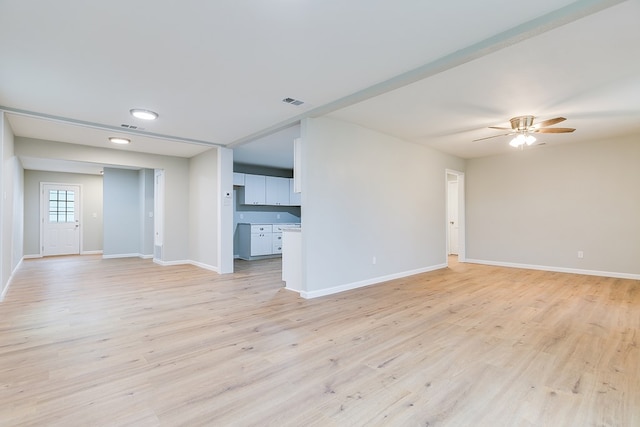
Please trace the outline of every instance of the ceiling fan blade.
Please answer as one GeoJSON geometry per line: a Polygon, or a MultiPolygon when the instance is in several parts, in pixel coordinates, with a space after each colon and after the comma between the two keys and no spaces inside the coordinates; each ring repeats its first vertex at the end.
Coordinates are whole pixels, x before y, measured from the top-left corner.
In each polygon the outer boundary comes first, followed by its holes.
{"type": "Polygon", "coordinates": [[[540,133],[569,133],[575,131],[575,129],[573,128],[541,128],[533,131],[533,132],[540,133]]]}
{"type": "Polygon", "coordinates": [[[473,140],[472,142],[480,141],[497,137],[513,135],[516,133],[512,132],[511,133],[496,135],[491,136],[477,139],[473,140]]]}
{"type": "Polygon", "coordinates": [[[553,125],[561,122],[566,120],[566,118],[562,117],[558,117],[556,118],[550,119],[534,124],[534,127],[545,127],[553,125]]]}
{"type": "Polygon", "coordinates": [[[492,129],[507,130],[513,130],[512,128],[508,127],[500,127],[494,126],[490,126],[488,127],[492,129]]]}

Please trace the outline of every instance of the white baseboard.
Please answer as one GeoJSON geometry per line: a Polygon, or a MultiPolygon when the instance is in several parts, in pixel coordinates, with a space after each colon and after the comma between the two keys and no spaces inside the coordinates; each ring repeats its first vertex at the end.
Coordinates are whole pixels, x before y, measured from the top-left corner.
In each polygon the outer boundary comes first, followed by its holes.
{"type": "Polygon", "coordinates": [[[467,258],[465,262],[470,263],[504,267],[536,270],[565,273],[594,276],[618,278],[636,280],[640,280],[640,274],[623,273],[603,271],[568,268],[561,267],[545,266],[525,264],[505,262],[492,261],[473,259],[467,258]]]}
{"type": "Polygon", "coordinates": [[[23,263],[24,257],[22,257],[13,270],[4,288],[0,294],[0,301],[1,303],[4,299],[14,278],[15,273],[16,273],[23,263]]]}
{"type": "Polygon", "coordinates": [[[122,258],[141,257],[141,254],[137,253],[132,253],[130,254],[115,254],[103,255],[102,259],[109,259],[122,258]]]}
{"type": "MultiPolygon", "coordinates": [[[[83,251],[79,254],[81,255],[98,255],[103,254],[103,250],[98,250],[94,251],[83,251]]],[[[23,259],[33,259],[41,258],[45,257],[41,254],[27,254],[29,255],[24,255],[23,259]]]]}
{"type": "Polygon", "coordinates": [[[98,255],[103,254],[103,251],[101,250],[96,250],[92,251],[83,251],[79,254],[82,255],[98,255]]]}
{"type": "Polygon", "coordinates": [[[195,261],[189,260],[166,261],[162,261],[158,259],[154,258],[153,261],[155,263],[162,266],[187,265],[191,265],[211,271],[219,273],[218,267],[195,261]]]}
{"type": "Polygon", "coordinates": [[[134,253],[130,254],[119,254],[103,255],[103,259],[125,258],[137,257],[143,259],[149,259],[153,258],[153,255],[148,255],[137,253],[134,253]]]}
{"type": "Polygon", "coordinates": [[[163,261],[156,258],[153,258],[153,262],[159,265],[163,266],[182,265],[187,264],[191,264],[191,261],[187,260],[166,261],[163,261]]]}
{"type": "Polygon", "coordinates": [[[218,267],[213,266],[206,264],[194,261],[190,261],[190,264],[204,269],[209,270],[214,272],[219,273],[219,271],[218,267]]]}
{"type": "Polygon", "coordinates": [[[441,264],[394,274],[373,278],[361,281],[313,291],[299,291],[301,297],[308,299],[320,297],[368,286],[418,274],[446,268],[448,264],[441,264]]]}

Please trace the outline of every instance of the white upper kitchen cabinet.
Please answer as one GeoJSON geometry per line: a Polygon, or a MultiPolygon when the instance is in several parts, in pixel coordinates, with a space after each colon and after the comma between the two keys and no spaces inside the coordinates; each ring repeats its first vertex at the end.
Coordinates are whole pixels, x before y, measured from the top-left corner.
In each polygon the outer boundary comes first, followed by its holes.
{"type": "Polygon", "coordinates": [[[292,178],[290,179],[289,180],[289,205],[294,206],[301,206],[301,194],[300,192],[296,192],[294,191],[295,183],[293,178],[292,178]]]}
{"type": "Polygon", "coordinates": [[[284,206],[289,205],[289,194],[290,190],[289,185],[289,178],[266,176],[266,205],[284,206]]]}
{"type": "Polygon", "coordinates": [[[267,177],[260,175],[245,174],[245,179],[244,190],[242,193],[243,197],[241,200],[241,204],[256,205],[265,205],[266,183],[266,179],[267,177]]]}
{"type": "Polygon", "coordinates": [[[234,172],[233,175],[233,185],[236,186],[244,186],[245,184],[245,174],[243,173],[238,173],[234,172]]]}

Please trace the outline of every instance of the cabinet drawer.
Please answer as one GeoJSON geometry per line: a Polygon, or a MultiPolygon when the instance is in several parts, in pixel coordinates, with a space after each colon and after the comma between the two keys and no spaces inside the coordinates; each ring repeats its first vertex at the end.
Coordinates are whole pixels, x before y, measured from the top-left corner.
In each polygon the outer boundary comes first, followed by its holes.
{"type": "Polygon", "coordinates": [[[273,253],[282,253],[282,234],[281,232],[277,233],[275,231],[272,235],[272,249],[273,253]]]}
{"type": "Polygon", "coordinates": [[[266,232],[271,233],[272,231],[272,225],[270,224],[254,224],[252,225],[251,226],[251,233],[264,233],[266,232]]]}

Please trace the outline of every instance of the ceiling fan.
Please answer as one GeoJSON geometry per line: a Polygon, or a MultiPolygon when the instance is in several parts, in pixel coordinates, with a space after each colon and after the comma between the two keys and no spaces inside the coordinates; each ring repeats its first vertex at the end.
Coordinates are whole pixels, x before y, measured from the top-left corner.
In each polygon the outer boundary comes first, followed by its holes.
{"type": "Polygon", "coordinates": [[[474,140],[473,142],[484,140],[497,137],[515,135],[515,136],[509,144],[514,147],[521,147],[533,144],[537,139],[531,134],[536,133],[569,133],[576,130],[573,128],[552,128],[548,127],[566,120],[564,117],[558,117],[533,124],[535,117],[530,115],[518,116],[510,119],[511,128],[491,126],[488,128],[503,130],[509,130],[509,133],[500,134],[474,140]]]}

